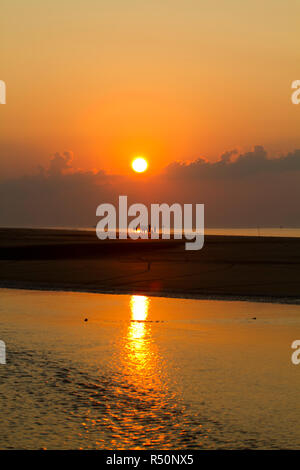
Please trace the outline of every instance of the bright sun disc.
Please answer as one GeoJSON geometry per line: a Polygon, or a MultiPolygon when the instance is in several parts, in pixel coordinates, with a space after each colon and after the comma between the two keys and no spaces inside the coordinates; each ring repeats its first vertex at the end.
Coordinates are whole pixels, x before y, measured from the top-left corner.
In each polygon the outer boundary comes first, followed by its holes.
{"type": "Polygon", "coordinates": [[[148,165],[147,161],[142,157],[137,157],[139,158],[135,158],[132,162],[132,169],[136,172],[141,173],[143,172],[147,169],[148,165]]]}

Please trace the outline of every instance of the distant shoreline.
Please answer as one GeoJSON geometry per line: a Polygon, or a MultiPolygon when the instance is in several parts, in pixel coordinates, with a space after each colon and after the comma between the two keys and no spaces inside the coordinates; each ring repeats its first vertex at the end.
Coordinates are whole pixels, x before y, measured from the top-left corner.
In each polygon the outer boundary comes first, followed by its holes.
{"type": "Polygon", "coordinates": [[[271,303],[289,305],[300,305],[300,296],[297,298],[271,297],[257,297],[226,295],[223,296],[217,295],[193,294],[176,292],[177,293],[165,292],[160,292],[160,293],[144,291],[117,291],[113,290],[109,291],[107,290],[103,291],[92,289],[83,289],[65,286],[60,288],[49,285],[42,286],[37,284],[30,286],[25,284],[9,283],[8,284],[0,283],[0,289],[34,291],[41,292],[76,293],[96,294],[105,295],[137,295],[150,297],[195,300],[201,300],[235,302],[271,303]]]}
{"type": "Polygon", "coordinates": [[[203,250],[188,252],[184,250],[184,240],[115,240],[99,241],[93,231],[30,229],[2,229],[0,231],[0,287],[17,289],[84,292],[96,293],[131,294],[180,298],[288,303],[300,304],[300,238],[230,236],[212,235],[206,236],[203,250]]]}
{"type": "MultiPolygon", "coordinates": [[[[228,227],[230,228],[222,227],[214,227],[210,228],[206,227],[204,231],[206,236],[232,236],[245,237],[290,238],[300,238],[300,227],[228,227]]],[[[14,227],[0,226],[0,230],[39,230],[48,231],[77,232],[95,233],[96,229],[95,227],[36,227],[31,226],[25,227],[14,227]]]]}

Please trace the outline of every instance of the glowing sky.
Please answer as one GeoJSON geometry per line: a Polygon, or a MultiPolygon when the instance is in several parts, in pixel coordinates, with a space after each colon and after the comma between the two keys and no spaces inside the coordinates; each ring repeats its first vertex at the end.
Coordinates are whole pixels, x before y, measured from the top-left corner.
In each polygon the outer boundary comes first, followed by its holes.
{"type": "Polygon", "coordinates": [[[111,173],[129,173],[132,157],[142,154],[149,160],[149,171],[159,172],[162,167],[175,160],[193,159],[203,155],[214,160],[225,150],[236,148],[246,151],[259,143],[277,154],[300,146],[300,107],[291,104],[291,82],[299,77],[300,50],[299,45],[300,4],[298,0],[218,0],[58,0],[2,0],[0,24],[1,38],[1,77],[7,84],[7,104],[0,108],[1,141],[0,148],[0,175],[20,175],[49,160],[49,155],[67,150],[72,150],[78,167],[103,169],[111,173]]]}

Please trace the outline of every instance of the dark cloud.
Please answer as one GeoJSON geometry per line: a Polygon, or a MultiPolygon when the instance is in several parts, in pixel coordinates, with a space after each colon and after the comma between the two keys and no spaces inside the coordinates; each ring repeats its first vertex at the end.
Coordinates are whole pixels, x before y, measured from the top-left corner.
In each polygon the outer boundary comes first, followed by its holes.
{"type": "Polygon", "coordinates": [[[39,168],[35,174],[0,182],[0,226],[94,226],[97,221],[95,213],[98,205],[105,202],[117,203],[118,195],[128,195],[129,203],[140,202],[147,204],[158,202],[204,203],[206,226],[300,226],[300,150],[296,150],[278,158],[270,158],[263,147],[257,145],[252,151],[239,154],[236,149],[226,152],[214,163],[201,158],[189,163],[175,162],[166,167],[161,174],[139,183],[137,179],[127,176],[109,175],[102,171],[93,172],[80,170],[75,167],[72,152],[56,153],[51,158],[48,166],[39,168]]]}
{"type": "Polygon", "coordinates": [[[63,154],[57,153],[56,152],[52,158],[51,158],[49,166],[47,170],[46,170],[48,175],[56,175],[61,174],[69,170],[72,170],[73,152],[67,151],[66,150],[63,154]]]}
{"type": "Polygon", "coordinates": [[[279,158],[269,158],[265,149],[261,146],[255,146],[254,150],[240,155],[233,161],[232,156],[238,153],[234,150],[224,153],[219,160],[215,162],[211,162],[201,158],[189,163],[181,162],[175,162],[169,165],[166,169],[166,175],[170,177],[189,178],[230,178],[243,177],[248,178],[254,175],[264,173],[291,171],[300,171],[300,150],[298,149],[279,158]]]}
{"type": "Polygon", "coordinates": [[[72,152],[65,152],[61,154],[57,153],[51,158],[48,167],[38,167],[37,173],[19,178],[7,180],[0,183],[0,225],[5,226],[31,225],[36,226],[80,226],[91,225],[95,217],[95,207],[103,200],[113,197],[113,189],[109,178],[104,171],[93,172],[76,169],[71,165],[72,159],[72,152]]]}

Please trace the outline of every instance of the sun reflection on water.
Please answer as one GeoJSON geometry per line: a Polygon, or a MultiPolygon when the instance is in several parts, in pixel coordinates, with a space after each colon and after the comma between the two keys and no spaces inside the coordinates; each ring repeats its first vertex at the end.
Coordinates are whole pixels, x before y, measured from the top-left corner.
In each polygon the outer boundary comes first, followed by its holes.
{"type": "Polygon", "coordinates": [[[141,321],[146,320],[148,314],[150,299],[146,296],[132,295],[130,300],[130,304],[132,316],[132,320],[141,321]]]}
{"type": "Polygon", "coordinates": [[[144,345],[144,341],[143,340],[147,331],[145,322],[148,316],[149,304],[150,301],[148,297],[144,296],[139,296],[133,295],[130,300],[131,318],[131,324],[129,328],[128,335],[128,339],[133,346],[133,342],[135,349],[142,349],[144,345]]]}
{"type": "Polygon", "coordinates": [[[151,362],[153,366],[153,361],[157,362],[157,356],[154,352],[154,347],[151,332],[151,325],[147,320],[149,312],[150,299],[146,296],[141,296],[133,295],[130,300],[131,320],[128,330],[126,339],[125,352],[126,359],[125,360],[129,370],[136,375],[137,373],[141,373],[143,369],[147,368],[147,373],[151,368],[151,362]]]}
{"type": "Polygon", "coordinates": [[[89,439],[94,436],[97,448],[128,449],[162,448],[166,449],[176,445],[185,436],[179,432],[180,426],[179,422],[184,415],[184,408],[176,390],[170,386],[170,380],[166,361],[157,341],[157,331],[162,327],[161,323],[153,320],[151,308],[151,301],[149,297],[140,295],[132,295],[126,306],[127,321],[123,323],[116,345],[116,354],[112,361],[113,369],[109,376],[102,376],[93,383],[89,382],[85,384],[86,390],[92,390],[88,399],[89,407],[84,416],[80,415],[83,429],[82,435],[89,439]]]}

